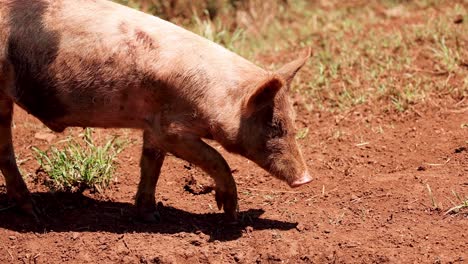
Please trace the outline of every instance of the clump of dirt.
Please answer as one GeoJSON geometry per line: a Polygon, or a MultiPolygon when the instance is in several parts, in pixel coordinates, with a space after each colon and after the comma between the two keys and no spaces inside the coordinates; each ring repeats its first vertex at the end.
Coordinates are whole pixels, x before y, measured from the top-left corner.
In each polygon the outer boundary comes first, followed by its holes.
{"type": "Polygon", "coordinates": [[[455,153],[459,153],[466,152],[467,151],[467,147],[463,146],[462,146],[460,147],[459,147],[455,149],[455,153]]]}
{"type": "Polygon", "coordinates": [[[213,179],[208,176],[201,173],[190,164],[188,165],[184,165],[184,167],[187,171],[189,175],[185,177],[185,181],[184,190],[192,194],[197,195],[205,194],[210,193],[214,190],[214,186],[215,186],[213,179]]]}

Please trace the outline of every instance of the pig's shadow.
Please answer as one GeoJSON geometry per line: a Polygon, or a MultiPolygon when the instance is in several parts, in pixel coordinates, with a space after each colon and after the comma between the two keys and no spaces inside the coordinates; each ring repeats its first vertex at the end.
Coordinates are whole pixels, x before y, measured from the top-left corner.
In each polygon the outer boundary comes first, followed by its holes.
{"type": "Polygon", "coordinates": [[[210,241],[218,240],[223,241],[233,240],[241,237],[247,226],[251,227],[255,230],[274,229],[285,230],[294,229],[298,223],[293,223],[259,218],[265,211],[252,209],[240,212],[239,223],[234,225],[225,223],[222,213],[197,214],[184,211],[176,208],[159,205],[158,207],[162,220],[158,223],[143,223],[134,219],[135,209],[133,205],[128,203],[95,200],[81,194],[63,193],[32,193],[37,206],[41,211],[41,224],[37,224],[31,217],[22,214],[13,209],[4,210],[6,206],[6,193],[0,193],[0,227],[19,232],[42,232],[50,230],[57,232],[68,232],[99,231],[123,234],[128,232],[172,234],[181,233],[203,233],[210,236],[210,241]]]}

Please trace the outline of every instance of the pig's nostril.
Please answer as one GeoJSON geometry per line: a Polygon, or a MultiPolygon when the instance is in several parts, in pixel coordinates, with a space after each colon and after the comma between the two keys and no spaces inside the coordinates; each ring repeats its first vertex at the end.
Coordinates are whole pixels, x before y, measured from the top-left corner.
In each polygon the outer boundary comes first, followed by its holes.
{"type": "Polygon", "coordinates": [[[289,184],[293,188],[301,186],[308,183],[312,181],[313,179],[309,174],[308,172],[305,172],[302,177],[296,180],[289,184]]]}

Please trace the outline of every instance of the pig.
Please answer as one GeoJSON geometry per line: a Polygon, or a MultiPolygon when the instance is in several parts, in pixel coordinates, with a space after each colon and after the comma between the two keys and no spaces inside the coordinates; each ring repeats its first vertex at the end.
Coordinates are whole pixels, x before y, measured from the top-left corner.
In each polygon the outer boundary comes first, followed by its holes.
{"type": "Polygon", "coordinates": [[[310,56],[310,47],[295,60],[274,71],[267,71],[217,44],[169,22],[107,0],[0,0],[0,168],[5,178],[8,199],[23,211],[35,214],[30,193],[17,167],[12,141],[11,123],[14,103],[56,132],[61,132],[68,127],[134,128],[143,130],[143,143],[140,163],[141,175],[135,200],[138,216],[151,222],[156,216],[155,190],[166,153],[170,153],[199,167],[214,179],[215,199],[218,207],[228,219],[236,219],[238,204],[236,184],[228,164],[221,154],[202,139],[214,139],[228,151],[242,156],[252,161],[275,177],[295,188],[313,181],[295,138],[293,108],[288,95],[292,79],[310,56]]]}

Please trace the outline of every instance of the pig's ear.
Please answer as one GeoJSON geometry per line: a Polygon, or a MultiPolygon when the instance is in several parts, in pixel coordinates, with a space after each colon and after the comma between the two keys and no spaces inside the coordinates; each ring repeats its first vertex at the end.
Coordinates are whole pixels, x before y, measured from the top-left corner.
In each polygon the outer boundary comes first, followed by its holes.
{"type": "Polygon", "coordinates": [[[302,68],[310,57],[311,55],[311,49],[310,47],[303,51],[299,58],[285,65],[275,72],[280,76],[289,84],[295,76],[298,71],[302,68]]]}
{"type": "Polygon", "coordinates": [[[257,85],[255,89],[246,97],[244,108],[244,114],[249,115],[255,112],[272,103],[274,98],[276,95],[284,85],[283,81],[277,77],[271,77],[263,82],[259,85],[257,85]]]}

